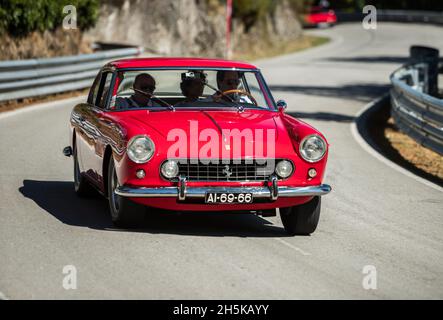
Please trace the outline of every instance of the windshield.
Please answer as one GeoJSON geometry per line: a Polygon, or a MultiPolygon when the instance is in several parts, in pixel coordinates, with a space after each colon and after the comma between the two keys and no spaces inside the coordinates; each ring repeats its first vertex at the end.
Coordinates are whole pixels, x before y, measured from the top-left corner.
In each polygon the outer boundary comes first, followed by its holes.
{"type": "Polygon", "coordinates": [[[216,70],[206,70],[199,68],[174,70],[170,69],[122,70],[117,72],[117,77],[116,81],[117,89],[111,103],[111,108],[116,109],[165,108],[178,110],[185,108],[234,108],[243,109],[248,108],[269,109],[274,110],[274,104],[258,71],[224,69],[216,70]]]}

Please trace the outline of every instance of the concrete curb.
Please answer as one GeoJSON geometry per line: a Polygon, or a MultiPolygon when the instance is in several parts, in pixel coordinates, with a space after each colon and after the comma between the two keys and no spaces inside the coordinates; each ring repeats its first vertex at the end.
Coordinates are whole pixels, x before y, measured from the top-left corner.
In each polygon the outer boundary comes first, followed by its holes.
{"type": "Polygon", "coordinates": [[[350,129],[353,137],[361,147],[375,158],[397,171],[421,183],[438,191],[443,192],[443,188],[436,184],[423,178],[418,176],[397,164],[384,156],[382,151],[369,134],[368,125],[368,120],[370,116],[379,111],[390,99],[390,95],[389,92],[369,103],[358,112],[355,117],[356,118],[355,122],[351,123],[350,129]]]}

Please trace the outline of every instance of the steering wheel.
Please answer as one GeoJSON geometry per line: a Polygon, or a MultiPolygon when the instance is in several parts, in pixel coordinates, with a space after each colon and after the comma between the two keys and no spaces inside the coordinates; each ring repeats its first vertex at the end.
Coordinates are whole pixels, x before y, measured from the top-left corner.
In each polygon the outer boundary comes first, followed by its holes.
{"type": "Polygon", "coordinates": [[[246,91],[238,89],[230,89],[232,90],[227,90],[223,92],[220,93],[220,95],[226,96],[233,93],[237,93],[245,95],[251,98],[252,102],[257,106],[258,106],[258,104],[256,100],[252,95],[252,94],[246,91]]]}

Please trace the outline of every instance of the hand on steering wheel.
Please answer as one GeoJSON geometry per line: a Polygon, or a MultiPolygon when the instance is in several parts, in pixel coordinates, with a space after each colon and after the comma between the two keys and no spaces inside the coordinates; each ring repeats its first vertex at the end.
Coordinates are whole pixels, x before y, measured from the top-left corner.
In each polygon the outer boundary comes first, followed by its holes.
{"type": "Polygon", "coordinates": [[[223,92],[219,93],[221,94],[219,95],[226,96],[233,93],[237,93],[245,95],[251,98],[251,100],[257,107],[258,105],[258,104],[255,98],[248,92],[243,90],[237,89],[230,89],[232,90],[227,90],[223,92]]]}

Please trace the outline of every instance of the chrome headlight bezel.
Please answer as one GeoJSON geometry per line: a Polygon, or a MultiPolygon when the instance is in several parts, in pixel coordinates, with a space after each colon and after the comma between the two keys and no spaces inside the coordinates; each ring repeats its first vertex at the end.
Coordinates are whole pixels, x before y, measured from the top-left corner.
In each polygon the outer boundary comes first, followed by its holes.
{"type": "Polygon", "coordinates": [[[135,163],[140,164],[148,162],[153,156],[155,152],[155,145],[151,138],[149,136],[145,135],[136,135],[131,138],[127,144],[126,153],[128,155],[129,159],[135,163]],[[132,149],[133,148],[135,143],[140,140],[142,139],[146,142],[150,149],[144,156],[139,158],[135,157],[135,154],[132,149]]]}
{"type": "Polygon", "coordinates": [[[285,159],[283,160],[278,161],[276,165],[275,166],[275,172],[278,176],[279,177],[283,179],[286,179],[292,176],[295,170],[294,163],[293,165],[292,161],[286,160],[285,159]],[[290,173],[287,175],[282,175],[282,174],[278,172],[278,166],[284,163],[288,163],[290,165],[291,169],[290,173]]]}
{"type": "Polygon", "coordinates": [[[302,158],[306,161],[310,163],[314,163],[319,161],[323,159],[326,154],[328,147],[326,141],[320,135],[316,134],[312,134],[303,138],[299,146],[299,153],[302,158]],[[305,154],[306,143],[308,143],[308,139],[309,140],[314,138],[317,139],[322,142],[321,143],[323,146],[323,150],[320,157],[314,158],[310,158],[305,154]]]}

